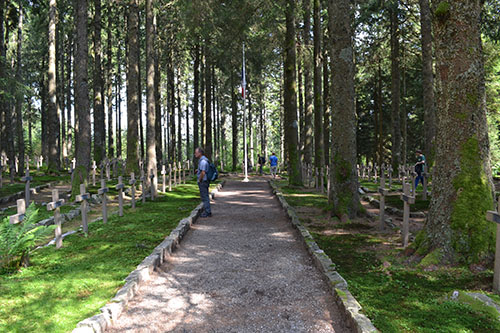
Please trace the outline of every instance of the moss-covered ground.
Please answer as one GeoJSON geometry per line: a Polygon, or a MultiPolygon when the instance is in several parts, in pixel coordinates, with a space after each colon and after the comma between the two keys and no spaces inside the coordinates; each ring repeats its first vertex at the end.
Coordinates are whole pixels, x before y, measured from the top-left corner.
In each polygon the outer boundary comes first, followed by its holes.
{"type": "MultiPolygon", "coordinates": [[[[32,170],[31,175],[33,179],[30,183],[30,187],[33,188],[37,186],[46,184],[52,182],[70,182],[70,176],[66,174],[62,174],[58,176],[50,175],[46,175],[32,170]]],[[[3,185],[0,189],[0,198],[8,196],[25,190],[25,183],[20,181],[20,177],[15,177],[15,182],[11,184],[9,180],[8,175],[4,174],[3,177],[3,185]]]]}
{"type": "Polygon", "coordinates": [[[303,223],[311,232],[317,243],[329,256],[335,264],[338,271],[348,282],[350,290],[362,306],[367,315],[381,332],[500,332],[500,322],[490,312],[477,307],[452,301],[446,298],[455,290],[481,291],[500,302],[500,298],[490,293],[493,273],[490,268],[478,273],[473,273],[466,267],[420,267],[414,257],[407,257],[400,246],[400,235],[396,233],[380,233],[376,231],[377,223],[366,218],[359,218],[349,223],[342,223],[331,217],[326,196],[298,188],[289,188],[284,181],[278,183],[287,201],[296,208],[303,223]]]}
{"type": "Polygon", "coordinates": [[[124,217],[120,218],[115,215],[110,216],[106,226],[101,221],[89,225],[90,236],[86,237],[81,233],[65,237],[62,249],[57,250],[52,246],[35,251],[31,256],[31,266],[13,274],[0,275],[0,331],[19,332],[66,332],[72,330],[78,322],[99,312],[99,308],[112,298],[116,292],[124,283],[123,279],[175,228],[180,219],[185,218],[199,202],[198,188],[193,181],[186,185],[177,187],[171,192],[162,195],[153,202],[142,203],[138,202],[136,209],[126,208],[124,217]]]}

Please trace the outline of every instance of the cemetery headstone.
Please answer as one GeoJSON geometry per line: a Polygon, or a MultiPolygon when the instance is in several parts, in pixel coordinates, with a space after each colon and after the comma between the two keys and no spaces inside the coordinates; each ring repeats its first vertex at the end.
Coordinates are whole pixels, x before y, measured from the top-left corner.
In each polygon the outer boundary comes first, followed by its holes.
{"type": "Polygon", "coordinates": [[[56,244],[56,248],[58,249],[62,247],[62,223],[61,219],[60,208],[64,203],[64,199],[59,199],[59,193],[58,189],[52,189],[52,202],[47,203],[47,211],[54,211],[54,223],[56,226],[55,232],[56,244]]]}
{"type": "Polygon", "coordinates": [[[97,164],[96,166],[96,161],[94,160],[92,164],[92,182],[93,186],[95,186],[96,174],[97,164]]]}
{"type": "Polygon", "coordinates": [[[24,177],[21,178],[21,182],[22,181],[26,183],[25,188],[25,198],[26,206],[30,207],[29,206],[30,202],[30,183],[33,178],[30,176],[30,172],[29,169],[26,169],[26,173],[24,177]]]}
{"type": "Polygon", "coordinates": [[[409,241],[409,229],[410,209],[410,205],[414,204],[415,202],[415,197],[414,195],[410,195],[410,185],[404,181],[403,186],[403,194],[401,195],[401,199],[404,203],[403,220],[403,246],[405,249],[408,245],[409,241]]]}
{"type": "Polygon", "coordinates": [[[17,201],[17,214],[10,216],[9,219],[10,224],[18,224],[24,220],[26,212],[26,207],[24,199],[20,199],[18,200],[17,201]]]}
{"type": "Polygon", "coordinates": [[[493,289],[494,292],[499,293],[500,291],[500,196],[497,202],[497,211],[488,211],[486,216],[488,221],[496,223],[496,248],[494,266],[493,289]]]}
{"type": "Polygon", "coordinates": [[[101,187],[98,191],[98,194],[102,196],[102,205],[103,223],[106,224],[107,222],[107,197],[106,193],[110,192],[109,191],[109,188],[106,187],[106,182],[103,178],[101,181],[101,187]]]}
{"type": "Polygon", "coordinates": [[[87,215],[88,205],[88,201],[90,198],[90,194],[86,192],[85,184],[80,184],[80,194],[76,196],[75,200],[77,203],[81,203],[80,209],[81,211],[82,220],[82,224],[83,230],[85,234],[88,234],[88,224],[87,215]]]}
{"type": "Polygon", "coordinates": [[[119,176],[118,179],[118,183],[116,186],[117,191],[118,189],[119,209],[119,217],[122,217],[123,215],[123,195],[124,185],[122,180],[122,176],[119,176]]]}

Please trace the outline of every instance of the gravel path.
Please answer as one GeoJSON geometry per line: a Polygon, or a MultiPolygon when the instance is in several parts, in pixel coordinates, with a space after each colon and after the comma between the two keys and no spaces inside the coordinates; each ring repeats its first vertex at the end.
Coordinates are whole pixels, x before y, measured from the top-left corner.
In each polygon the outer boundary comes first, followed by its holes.
{"type": "Polygon", "coordinates": [[[344,332],[339,313],[325,283],[290,225],[267,183],[262,181],[250,183],[229,182],[217,196],[213,205],[213,218],[201,219],[188,234],[172,257],[147,284],[142,287],[126,312],[122,314],[111,332],[317,332],[344,332]]]}

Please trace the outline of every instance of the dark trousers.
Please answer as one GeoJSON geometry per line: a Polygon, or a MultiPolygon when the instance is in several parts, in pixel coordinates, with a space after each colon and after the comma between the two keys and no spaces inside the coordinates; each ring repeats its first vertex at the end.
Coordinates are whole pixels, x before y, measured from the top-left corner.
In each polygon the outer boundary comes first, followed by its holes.
{"type": "Polygon", "coordinates": [[[211,214],[210,202],[209,191],[209,185],[210,185],[209,181],[203,181],[199,183],[198,183],[200,194],[201,199],[203,203],[204,209],[204,214],[208,215],[211,214]]]}
{"type": "Polygon", "coordinates": [[[425,180],[424,179],[423,174],[422,176],[422,172],[417,172],[417,176],[415,180],[415,190],[418,186],[419,185],[419,181],[423,186],[425,180]]]}

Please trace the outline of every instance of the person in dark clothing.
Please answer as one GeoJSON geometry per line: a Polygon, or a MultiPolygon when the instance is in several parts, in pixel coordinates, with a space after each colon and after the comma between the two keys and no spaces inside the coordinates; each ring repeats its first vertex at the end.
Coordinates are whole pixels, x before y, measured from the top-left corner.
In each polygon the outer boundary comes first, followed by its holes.
{"type": "Polygon", "coordinates": [[[266,162],[265,157],[261,156],[259,155],[261,154],[258,154],[258,158],[259,170],[260,175],[264,174],[263,173],[263,166],[265,163],[266,162]]]}
{"type": "Polygon", "coordinates": [[[423,176],[424,168],[426,164],[426,159],[421,150],[417,150],[416,153],[417,158],[417,162],[415,165],[415,171],[417,174],[417,176],[415,180],[415,189],[418,187],[419,183],[423,184],[425,180],[423,176]]]}

